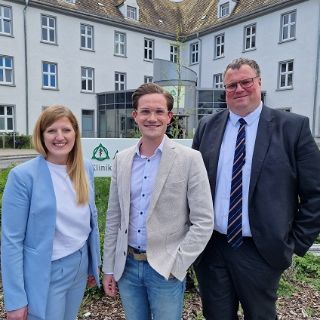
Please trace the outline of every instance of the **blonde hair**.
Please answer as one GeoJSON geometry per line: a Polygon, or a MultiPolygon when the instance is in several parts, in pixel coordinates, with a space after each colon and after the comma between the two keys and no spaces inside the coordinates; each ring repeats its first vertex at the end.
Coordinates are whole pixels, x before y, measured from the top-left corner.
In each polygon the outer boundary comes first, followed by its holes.
{"type": "Polygon", "coordinates": [[[80,139],[79,125],[75,116],[67,107],[60,105],[54,105],[45,109],[40,115],[37,121],[33,132],[32,141],[34,148],[46,159],[48,150],[45,145],[43,135],[45,130],[56,121],[64,117],[68,118],[75,132],[75,141],[73,149],[69,153],[67,161],[67,172],[74,186],[76,194],[77,203],[81,205],[88,203],[89,195],[88,178],[85,170],[80,139]]]}

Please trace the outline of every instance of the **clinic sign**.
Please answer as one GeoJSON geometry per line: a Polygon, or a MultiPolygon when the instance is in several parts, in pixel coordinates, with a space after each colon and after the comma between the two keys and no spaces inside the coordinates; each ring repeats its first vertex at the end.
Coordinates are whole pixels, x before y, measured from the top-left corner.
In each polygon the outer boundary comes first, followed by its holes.
{"type": "MultiPolygon", "coordinates": [[[[131,138],[82,138],[81,141],[83,150],[84,158],[91,160],[94,168],[94,175],[97,177],[111,177],[112,171],[113,160],[115,159],[117,153],[138,143],[139,139],[131,138]]],[[[173,139],[176,141],[190,147],[192,143],[192,139],[173,139]]]]}

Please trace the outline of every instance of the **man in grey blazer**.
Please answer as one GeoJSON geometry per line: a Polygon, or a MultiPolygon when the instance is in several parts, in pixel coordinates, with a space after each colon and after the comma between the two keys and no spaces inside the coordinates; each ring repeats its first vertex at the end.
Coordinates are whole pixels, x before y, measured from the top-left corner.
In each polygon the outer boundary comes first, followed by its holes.
{"type": "Polygon", "coordinates": [[[199,152],[172,141],[164,134],[172,117],[173,97],[156,84],[150,83],[139,87],[133,94],[133,117],[138,126],[142,136],[137,145],[117,154],[114,163],[107,216],[104,248],[103,283],[106,294],[112,296],[116,295],[116,282],[117,282],[126,317],[130,320],[180,320],[182,315],[186,271],[203,250],[213,231],[213,210],[209,182],[202,158],[199,152]]]}
{"type": "Polygon", "coordinates": [[[320,227],[320,153],[310,132],[308,118],[299,115],[269,108],[261,103],[261,87],[260,68],[255,61],[241,58],[233,61],[226,68],[224,79],[228,109],[215,115],[203,118],[199,125],[193,141],[193,148],[201,151],[208,173],[214,205],[215,230],[196,267],[202,299],[204,317],[211,320],[238,320],[237,313],[240,301],[246,320],[272,320],[277,318],[275,305],[279,280],[283,271],[291,265],[292,254],[304,255],[319,233],[320,227]]]}

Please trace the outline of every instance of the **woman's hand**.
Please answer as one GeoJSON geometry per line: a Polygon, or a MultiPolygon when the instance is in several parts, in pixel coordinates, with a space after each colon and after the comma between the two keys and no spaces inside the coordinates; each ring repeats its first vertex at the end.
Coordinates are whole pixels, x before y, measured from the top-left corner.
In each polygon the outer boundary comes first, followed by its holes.
{"type": "Polygon", "coordinates": [[[24,307],[13,311],[8,311],[7,314],[7,320],[27,320],[27,306],[24,307]]]}
{"type": "Polygon", "coordinates": [[[87,281],[87,287],[90,288],[95,287],[97,284],[95,279],[94,276],[90,275],[89,274],[87,281]]]}

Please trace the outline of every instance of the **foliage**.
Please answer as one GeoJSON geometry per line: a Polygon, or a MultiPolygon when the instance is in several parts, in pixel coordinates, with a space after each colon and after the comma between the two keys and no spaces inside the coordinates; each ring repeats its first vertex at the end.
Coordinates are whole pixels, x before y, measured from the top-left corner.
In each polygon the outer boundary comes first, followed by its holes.
{"type": "Polygon", "coordinates": [[[20,135],[19,133],[13,132],[11,133],[5,133],[1,134],[1,144],[2,148],[6,148],[25,149],[29,149],[32,147],[31,140],[31,136],[25,135],[20,135]]]}
{"type": "Polygon", "coordinates": [[[7,177],[12,167],[11,167],[4,169],[0,170],[0,200],[0,211],[1,213],[2,203],[2,197],[5,186],[7,179],[7,177]]]}

